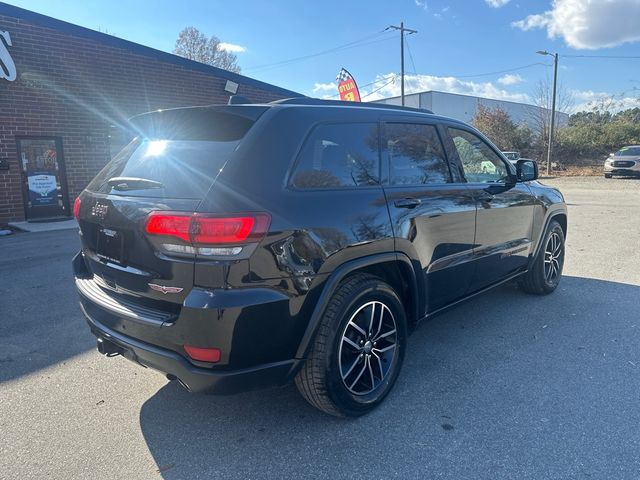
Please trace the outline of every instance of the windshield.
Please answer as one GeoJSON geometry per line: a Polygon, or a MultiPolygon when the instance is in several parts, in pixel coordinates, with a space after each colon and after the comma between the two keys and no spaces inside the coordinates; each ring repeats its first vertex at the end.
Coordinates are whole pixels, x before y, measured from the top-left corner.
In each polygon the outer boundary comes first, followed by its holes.
{"type": "Polygon", "coordinates": [[[619,150],[615,155],[618,156],[640,156],[640,146],[634,146],[632,147],[625,147],[619,150]]]}

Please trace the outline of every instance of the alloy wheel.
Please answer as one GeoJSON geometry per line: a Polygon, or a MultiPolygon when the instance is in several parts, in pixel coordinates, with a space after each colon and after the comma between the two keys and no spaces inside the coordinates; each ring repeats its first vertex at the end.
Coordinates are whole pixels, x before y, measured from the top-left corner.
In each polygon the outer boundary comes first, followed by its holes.
{"type": "Polygon", "coordinates": [[[545,279],[547,283],[554,283],[560,275],[563,261],[563,254],[562,241],[560,235],[555,231],[551,233],[546,245],[544,255],[544,269],[545,279]]]}
{"type": "Polygon", "coordinates": [[[344,330],[340,341],[339,354],[339,364],[341,377],[344,385],[353,395],[367,395],[376,389],[384,380],[390,372],[394,361],[397,344],[397,330],[396,321],[392,312],[387,305],[379,301],[370,301],[359,307],[351,317],[344,330]]]}

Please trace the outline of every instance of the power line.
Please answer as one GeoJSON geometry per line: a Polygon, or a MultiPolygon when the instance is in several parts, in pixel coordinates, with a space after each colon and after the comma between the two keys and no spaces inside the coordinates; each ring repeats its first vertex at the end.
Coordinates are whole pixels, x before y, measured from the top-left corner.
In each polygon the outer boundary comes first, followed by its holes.
{"type": "MultiPolygon", "coordinates": [[[[394,83],[397,77],[395,76],[391,78],[392,79],[378,88],[372,91],[361,97],[362,98],[364,98],[373,94],[392,83],[394,83]]],[[[377,82],[372,82],[375,83],[377,82]]]]}
{"type": "Polygon", "coordinates": [[[414,75],[417,75],[417,73],[413,57],[409,42],[409,41],[408,37],[406,40],[407,46],[408,51],[413,70],[414,75]]]}
{"type": "Polygon", "coordinates": [[[252,67],[248,67],[243,70],[248,71],[253,71],[264,70],[292,64],[309,59],[343,50],[372,44],[388,40],[394,37],[389,35],[383,30],[356,40],[325,50],[311,54],[284,60],[268,64],[257,65],[252,67]],[[378,38],[374,40],[371,39],[386,35],[386,38],[378,38]]]}
{"type": "MultiPolygon", "coordinates": [[[[386,83],[379,88],[371,92],[370,92],[360,98],[363,98],[372,94],[392,83],[397,79],[397,75],[392,75],[391,80],[386,83]]],[[[363,89],[363,88],[377,84],[385,79],[383,77],[382,79],[378,79],[368,83],[359,85],[359,89],[363,89]]],[[[335,94],[330,96],[324,97],[322,98],[327,98],[329,99],[338,97],[341,95],[338,93],[335,94]]]]}
{"type": "Polygon", "coordinates": [[[529,68],[536,66],[543,66],[550,67],[553,65],[548,63],[540,62],[530,64],[499,71],[488,72],[484,73],[477,74],[455,75],[435,75],[433,76],[447,77],[466,78],[470,78],[486,76],[490,76],[517,71],[529,68]]]}

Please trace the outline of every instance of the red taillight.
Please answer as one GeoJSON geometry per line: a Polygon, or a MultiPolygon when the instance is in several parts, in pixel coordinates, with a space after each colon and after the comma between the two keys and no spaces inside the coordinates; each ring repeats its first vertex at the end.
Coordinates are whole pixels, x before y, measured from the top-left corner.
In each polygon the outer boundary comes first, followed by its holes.
{"type": "Polygon", "coordinates": [[[255,221],[254,217],[239,217],[211,218],[195,216],[195,229],[193,239],[194,243],[201,244],[217,244],[240,243],[244,242],[249,236],[255,221]]]}
{"type": "Polygon", "coordinates": [[[187,216],[168,214],[164,214],[160,212],[152,212],[148,217],[145,229],[147,234],[156,235],[172,236],[179,238],[187,243],[191,241],[191,236],[190,232],[192,217],[191,215],[187,216]]]}
{"type": "Polygon", "coordinates": [[[76,220],[80,219],[79,218],[79,217],[81,202],[79,195],[75,200],[74,202],[73,213],[76,220]]]}
{"type": "Polygon", "coordinates": [[[230,216],[218,216],[196,213],[191,214],[178,212],[151,212],[146,221],[145,230],[147,234],[174,237],[193,245],[231,245],[257,241],[264,237],[269,228],[270,216],[264,213],[230,216]]]}
{"type": "Polygon", "coordinates": [[[221,357],[221,353],[220,349],[214,348],[207,348],[195,347],[187,345],[184,345],[184,349],[189,357],[194,360],[214,363],[219,361],[221,357]]]}

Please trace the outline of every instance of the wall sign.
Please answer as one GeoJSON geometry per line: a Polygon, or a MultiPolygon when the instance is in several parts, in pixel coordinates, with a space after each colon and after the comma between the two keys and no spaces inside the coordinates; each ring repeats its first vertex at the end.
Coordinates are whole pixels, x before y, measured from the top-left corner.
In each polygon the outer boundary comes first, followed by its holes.
{"type": "Polygon", "coordinates": [[[16,80],[17,74],[16,67],[9,50],[12,45],[11,37],[8,31],[0,31],[0,79],[5,79],[11,82],[16,80]]]}

